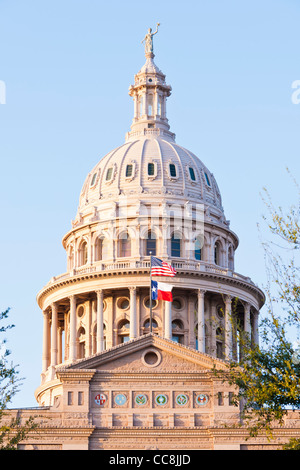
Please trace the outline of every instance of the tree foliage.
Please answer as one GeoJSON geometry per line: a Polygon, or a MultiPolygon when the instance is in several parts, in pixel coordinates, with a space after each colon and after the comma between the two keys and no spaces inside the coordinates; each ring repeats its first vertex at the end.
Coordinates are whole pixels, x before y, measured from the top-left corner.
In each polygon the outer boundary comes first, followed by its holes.
{"type": "MultiPolygon", "coordinates": [[[[236,402],[242,404],[242,415],[243,423],[249,427],[251,436],[255,436],[264,429],[271,438],[274,425],[282,425],[288,409],[300,409],[300,350],[299,345],[300,309],[300,270],[299,266],[300,230],[299,220],[300,210],[300,192],[297,184],[294,180],[298,195],[298,202],[286,211],[281,207],[277,207],[273,204],[268,191],[264,188],[263,199],[267,209],[267,215],[263,218],[266,225],[267,233],[271,236],[271,240],[263,240],[262,244],[264,252],[267,277],[267,285],[265,289],[266,299],[266,313],[260,324],[260,346],[253,346],[249,337],[241,330],[239,337],[243,352],[240,362],[232,361],[225,379],[238,387],[238,392],[235,398],[236,402]]],[[[286,448],[296,450],[300,447],[298,439],[292,439],[286,448]]]]}
{"type": "MultiPolygon", "coordinates": [[[[6,410],[7,406],[19,389],[22,380],[18,376],[19,372],[16,366],[9,362],[8,359],[11,353],[6,347],[6,341],[4,338],[0,343],[0,450],[16,450],[19,442],[25,439],[29,431],[35,428],[34,420],[31,416],[23,423],[21,423],[21,418],[17,417],[7,418],[8,414],[6,410]]],[[[4,333],[15,326],[11,324],[5,325],[1,323],[6,321],[10,310],[8,309],[0,314],[0,324],[2,324],[0,328],[0,333],[4,333]]]]}

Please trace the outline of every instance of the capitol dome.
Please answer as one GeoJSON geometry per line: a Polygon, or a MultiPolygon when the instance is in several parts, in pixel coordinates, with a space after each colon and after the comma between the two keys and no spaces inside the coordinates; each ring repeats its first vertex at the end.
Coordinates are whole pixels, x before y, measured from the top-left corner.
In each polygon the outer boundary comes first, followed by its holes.
{"type": "Polygon", "coordinates": [[[70,229],[62,241],[67,257],[66,272],[52,277],[48,284],[38,293],[37,300],[44,316],[43,360],[42,382],[36,393],[37,401],[44,406],[53,403],[54,397],[59,395],[61,385],[56,376],[58,365],[75,363],[139,338],[147,334],[159,336],[220,360],[238,357],[239,351],[233,334],[231,318],[235,318],[251,338],[253,345],[258,342],[258,315],[264,301],[264,294],[248,277],[235,271],[234,262],[238,239],[225,218],[219,188],[213,175],[201,160],[190,151],[177,144],[167,119],[166,102],[171,93],[171,87],[166,84],[165,76],[155,64],[153,50],[147,50],[145,64],[135,76],[134,84],[128,89],[134,103],[133,121],[124,143],[104,156],[88,175],[81,190],[78,209],[70,229]],[[156,300],[151,304],[149,288],[151,255],[165,261],[175,269],[176,276],[172,277],[173,301],[156,300]]]}
{"type": "Polygon", "coordinates": [[[132,137],[123,144],[110,152],[95,166],[86,179],[81,192],[78,213],[83,217],[90,212],[90,206],[100,207],[104,200],[113,199],[120,196],[147,198],[150,194],[152,198],[178,201],[184,198],[195,202],[202,203],[209,207],[215,219],[225,223],[220,192],[214,177],[203,163],[191,152],[180,146],[172,140],[158,134],[160,129],[155,128],[150,130],[146,129],[143,136],[132,137]]]}

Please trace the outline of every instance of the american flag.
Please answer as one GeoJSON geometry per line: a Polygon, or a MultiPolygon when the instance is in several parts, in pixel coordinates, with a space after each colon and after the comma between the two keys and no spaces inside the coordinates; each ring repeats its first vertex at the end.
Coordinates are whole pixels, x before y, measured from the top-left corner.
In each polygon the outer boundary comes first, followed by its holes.
{"type": "Polygon", "coordinates": [[[174,277],[176,274],[176,270],[170,265],[155,257],[151,256],[151,275],[156,276],[154,275],[161,276],[167,276],[174,277]]]}

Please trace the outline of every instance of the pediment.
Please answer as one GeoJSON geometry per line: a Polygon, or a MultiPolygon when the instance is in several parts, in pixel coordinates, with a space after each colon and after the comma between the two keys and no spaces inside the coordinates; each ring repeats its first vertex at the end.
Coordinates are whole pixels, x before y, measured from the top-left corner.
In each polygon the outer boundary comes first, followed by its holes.
{"type": "Polygon", "coordinates": [[[76,370],[81,369],[117,373],[178,373],[207,372],[212,370],[215,366],[219,369],[224,369],[227,367],[226,362],[182,345],[150,333],[128,342],[97,354],[86,359],[82,359],[64,368],[64,370],[76,370]]]}

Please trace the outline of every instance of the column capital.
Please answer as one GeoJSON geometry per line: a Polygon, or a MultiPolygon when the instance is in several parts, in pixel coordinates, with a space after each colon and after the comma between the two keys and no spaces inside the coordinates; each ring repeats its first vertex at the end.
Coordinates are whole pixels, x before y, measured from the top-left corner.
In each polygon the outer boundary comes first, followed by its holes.
{"type": "Polygon", "coordinates": [[[129,290],[132,292],[136,291],[137,290],[136,286],[129,286],[129,290]]]}
{"type": "Polygon", "coordinates": [[[207,291],[203,289],[200,289],[199,287],[198,292],[198,297],[204,297],[204,296],[207,291]]]}
{"type": "Polygon", "coordinates": [[[103,289],[98,289],[95,291],[98,297],[103,296],[103,289]]]}

